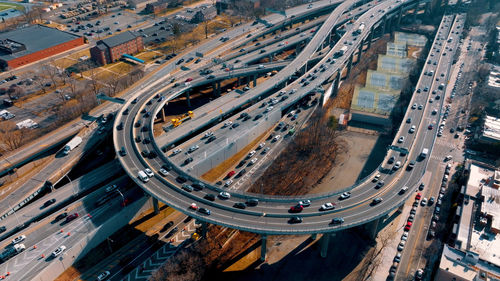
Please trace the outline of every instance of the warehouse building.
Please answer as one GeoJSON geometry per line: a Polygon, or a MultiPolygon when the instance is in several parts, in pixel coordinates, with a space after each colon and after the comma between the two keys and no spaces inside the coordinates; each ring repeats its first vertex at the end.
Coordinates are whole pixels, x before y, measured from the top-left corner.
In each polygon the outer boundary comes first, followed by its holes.
{"type": "Polygon", "coordinates": [[[118,60],[125,54],[131,55],[139,52],[144,49],[142,38],[139,34],[131,31],[127,31],[117,35],[98,41],[96,46],[92,47],[90,50],[92,60],[102,65],[114,62],[118,60]]]}
{"type": "Polygon", "coordinates": [[[3,70],[12,69],[38,61],[63,52],[67,51],[84,44],[84,38],[80,36],[53,28],[41,25],[33,25],[0,34],[0,66],[3,70]]]}

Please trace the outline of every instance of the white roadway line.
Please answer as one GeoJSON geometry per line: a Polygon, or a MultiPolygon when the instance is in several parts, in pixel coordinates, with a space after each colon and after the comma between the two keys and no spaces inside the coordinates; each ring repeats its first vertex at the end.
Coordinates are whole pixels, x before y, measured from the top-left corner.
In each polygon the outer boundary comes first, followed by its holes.
{"type": "MultiPolygon", "coordinates": [[[[34,268],[43,262],[48,262],[46,261],[51,255],[47,255],[44,259],[40,255],[51,247],[52,247],[61,240],[72,237],[67,235],[67,233],[76,232],[85,226],[87,226],[91,219],[86,215],[81,217],[81,219],[77,220],[79,224],[73,223],[68,226],[71,227],[68,232],[57,232],[39,241],[39,245],[47,246],[45,247],[40,247],[27,249],[22,253],[25,257],[30,254],[33,255],[29,264],[38,257],[38,262],[31,267],[34,268]],[[45,242],[49,242],[48,244],[45,242]]],[[[105,212],[104,208],[99,208],[95,213],[96,217],[97,216],[105,212]]],[[[19,278],[19,280],[25,280],[24,277],[31,272],[29,269],[26,273],[19,278]]],[[[13,275],[19,271],[15,270],[10,274],[13,275]]],[[[55,260],[58,258],[50,259],[50,263],[55,260]]],[[[62,254],[65,255],[64,251],[62,254]]]]}

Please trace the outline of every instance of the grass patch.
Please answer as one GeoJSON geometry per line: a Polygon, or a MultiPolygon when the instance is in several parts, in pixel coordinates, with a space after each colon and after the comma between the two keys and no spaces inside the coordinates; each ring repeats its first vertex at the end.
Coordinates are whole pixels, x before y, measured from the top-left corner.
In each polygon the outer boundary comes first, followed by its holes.
{"type": "Polygon", "coordinates": [[[12,8],[20,11],[24,11],[25,10],[24,6],[23,6],[19,4],[11,3],[7,3],[3,2],[1,3],[0,4],[0,11],[6,10],[12,8]]]}
{"type": "Polygon", "coordinates": [[[109,67],[106,67],[107,69],[119,74],[122,75],[128,74],[129,72],[133,70],[134,66],[130,64],[122,62],[118,62],[120,63],[116,63],[109,67]]]}
{"type": "Polygon", "coordinates": [[[84,56],[88,56],[90,59],[90,49],[84,49],[86,50],[82,50],[76,53],[74,53],[68,56],[70,58],[77,60],[81,57],[84,56]]]}

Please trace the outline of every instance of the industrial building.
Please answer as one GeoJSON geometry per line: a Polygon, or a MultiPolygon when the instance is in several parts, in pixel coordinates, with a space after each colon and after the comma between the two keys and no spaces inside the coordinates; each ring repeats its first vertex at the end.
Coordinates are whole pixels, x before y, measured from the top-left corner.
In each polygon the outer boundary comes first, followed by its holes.
{"type": "Polygon", "coordinates": [[[137,10],[143,9],[149,4],[158,2],[158,0],[128,0],[127,3],[130,8],[135,9],[139,9],[137,10]]]}
{"type": "Polygon", "coordinates": [[[126,31],[120,34],[98,41],[96,45],[90,49],[90,51],[92,60],[102,65],[114,62],[118,60],[125,54],[131,55],[139,52],[144,49],[142,38],[141,35],[131,31],[126,31]]]}
{"type": "Polygon", "coordinates": [[[498,280],[500,273],[500,241],[497,237],[500,233],[500,173],[492,167],[479,163],[473,163],[469,161],[467,164],[469,172],[469,178],[466,186],[463,186],[458,199],[452,232],[453,242],[451,246],[445,245],[435,280],[455,280],[459,281],[486,280],[498,280]]]}
{"type": "Polygon", "coordinates": [[[53,28],[42,25],[33,25],[0,34],[0,66],[3,70],[12,69],[38,61],[85,44],[84,38],[80,36],[53,28]]]}

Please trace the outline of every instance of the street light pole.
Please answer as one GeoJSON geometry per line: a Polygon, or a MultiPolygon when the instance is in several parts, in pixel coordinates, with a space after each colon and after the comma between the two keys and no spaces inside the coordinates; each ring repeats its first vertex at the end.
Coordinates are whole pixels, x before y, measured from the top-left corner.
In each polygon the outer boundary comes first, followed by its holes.
{"type": "Polygon", "coordinates": [[[69,181],[72,187],[74,195],[75,194],[77,194],[76,190],[75,192],[75,187],[73,183],[69,177],[67,173],[65,176],[69,181]]]}
{"type": "Polygon", "coordinates": [[[115,190],[118,192],[122,199],[123,207],[125,207],[125,201],[124,196],[119,189],[115,190]]]}

